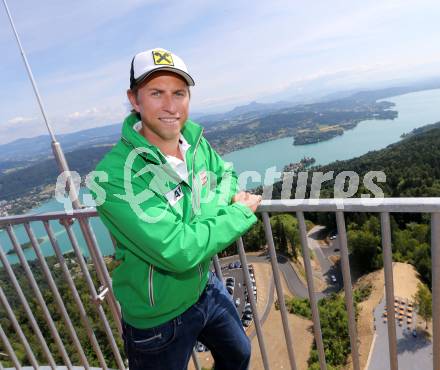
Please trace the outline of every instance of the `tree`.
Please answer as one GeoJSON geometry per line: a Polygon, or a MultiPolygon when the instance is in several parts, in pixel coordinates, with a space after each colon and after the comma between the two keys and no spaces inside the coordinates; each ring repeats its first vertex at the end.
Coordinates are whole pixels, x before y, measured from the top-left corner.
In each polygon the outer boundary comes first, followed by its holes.
{"type": "Polygon", "coordinates": [[[289,255],[295,259],[297,258],[300,246],[299,238],[298,223],[296,219],[293,215],[289,214],[278,214],[270,217],[270,222],[272,229],[273,236],[276,249],[281,252],[289,255]]]}
{"type": "Polygon", "coordinates": [[[347,232],[348,239],[348,244],[353,260],[361,271],[365,273],[375,270],[382,267],[381,240],[379,236],[373,234],[369,231],[351,229],[347,232]]]}
{"type": "Polygon", "coordinates": [[[284,254],[288,254],[288,250],[287,241],[286,235],[283,222],[279,217],[277,217],[274,222],[273,229],[273,236],[275,247],[278,251],[284,254]]]}
{"type": "Polygon", "coordinates": [[[419,283],[417,292],[415,296],[414,295],[414,300],[418,309],[419,315],[425,320],[426,324],[426,330],[428,327],[428,322],[432,317],[432,297],[431,293],[429,289],[425,284],[419,283]]]}
{"type": "MultiPolygon", "coordinates": [[[[263,223],[259,219],[256,224],[245,234],[243,236],[243,241],[247,252],[248,251],[257,251],[261,250],[266,243],[264,231],[263,227],[263,223]]],[[[233,252],[236,253],[236,247],[233,252]]]]}

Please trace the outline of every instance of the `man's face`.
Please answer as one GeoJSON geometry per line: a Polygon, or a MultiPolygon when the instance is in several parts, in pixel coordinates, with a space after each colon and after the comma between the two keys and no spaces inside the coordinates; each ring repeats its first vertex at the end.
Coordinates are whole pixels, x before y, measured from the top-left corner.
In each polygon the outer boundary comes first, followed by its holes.
{"type": "Polygon", "coordinates": [[[157,142],[173,140],[179,137],[181,129],[188,118],[189,108],[189,94],[188,87],[185,80],[178,75],[174,73],[166,71],[157,72],[140,86],[136,94],[131,90],[128,91],[128,97],[134,109],[140,113],[143,123],[143,133],[147,138],[151,138],[153,142],[157,142]]]}

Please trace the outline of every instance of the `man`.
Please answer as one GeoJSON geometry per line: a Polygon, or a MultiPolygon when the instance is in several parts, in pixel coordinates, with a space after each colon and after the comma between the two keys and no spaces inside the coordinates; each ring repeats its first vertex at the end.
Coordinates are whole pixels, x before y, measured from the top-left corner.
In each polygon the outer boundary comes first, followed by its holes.
{"type": "Polygon", "coordinates": [[[237,192],[237,177],[231,166],[224,162],[204,138],[202,127],[188,119],[190,94],[189,87],[195,85],[182,59],[165,49],[155,49],[137,54],[132,61],[130,75],[130,89],[126,92],[134,111],[124,120],[121,139],[97,166],[96,171],[104,171],[106,177],[99,184],[105,191],[105,201],[97,205],[99,215],[116,242],[115,258],[121,262],[112,273],[113,290],[121,306],[124,343],[130,369],[186,369],[195,341],[199,340],[210,349],[214,357],[216,369],[247,369],[250,358],[250,345],[231,297],[221,282],[209,271],[211,258],[231,244],[256,222],[255,212],[262,198],[245,192],[237,192]]]}

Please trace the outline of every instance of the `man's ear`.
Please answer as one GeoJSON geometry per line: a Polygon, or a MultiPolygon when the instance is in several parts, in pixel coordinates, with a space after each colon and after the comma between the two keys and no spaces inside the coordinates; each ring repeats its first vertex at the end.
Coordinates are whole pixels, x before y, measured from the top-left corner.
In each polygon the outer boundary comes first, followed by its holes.
{"type": "Polygon", "coordinates": [[[127,96],[134,110],[136,110],[138,113],[139,111],[139,106],[137,100],[137,95],[135,91],[130,89],[128,89],[127,92],[127,96]]]}

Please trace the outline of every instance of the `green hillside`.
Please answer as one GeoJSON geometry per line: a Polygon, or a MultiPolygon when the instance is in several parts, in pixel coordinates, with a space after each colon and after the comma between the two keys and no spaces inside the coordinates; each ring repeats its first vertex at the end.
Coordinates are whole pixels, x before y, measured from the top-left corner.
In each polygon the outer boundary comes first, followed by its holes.
{"type": "MultiPolygon", "coordinates": [[[[375,183],[383,190],[385,197],[440,197],[440,122],[414,131],[403,140],[378,151],[373,151],[359,157],[343,161],[337,161],[324,166],[318,166],[311,168],[309,172],[325,172],[334,171],[333,180],[323,183],[320,198],[331,198],[334,194],[334,179],[339,172],[346,171],[354,171],[360,178],[360,186],[354,197],[370,193],[362,184],[362,179],[368,171],[383,171],[386,175],[386,183],[375,183]]],[[[430,285],[431,281],[430,228],[429,222],[430,214],[409,214],[391,213],[393,256],[394,261],[408,262],[414,265],[424,281],[430,285]]],[[[353,267],[360,273],[365,273],[382,267],[382,252],[379,215],[375,213],[345,213],[351,262],[353,267]]],[[[326,225],[329,230],[336,230],[335,213],[307,213],[307,218],[318,224],[326,225]]],[[[281,192],[281,182],[274,185],[273,198],[279,199],[281,192]]],[[[310,196],[311,176],[310,174],[307,188],[306,199],[310,196]]],[[[296,177],[291,189],[296,190],[296,177]]],[[[290,198],[294,198],[294,190],[290,198]]],[[[261,193],[261,188],[256,191],[261,193]]]]}

